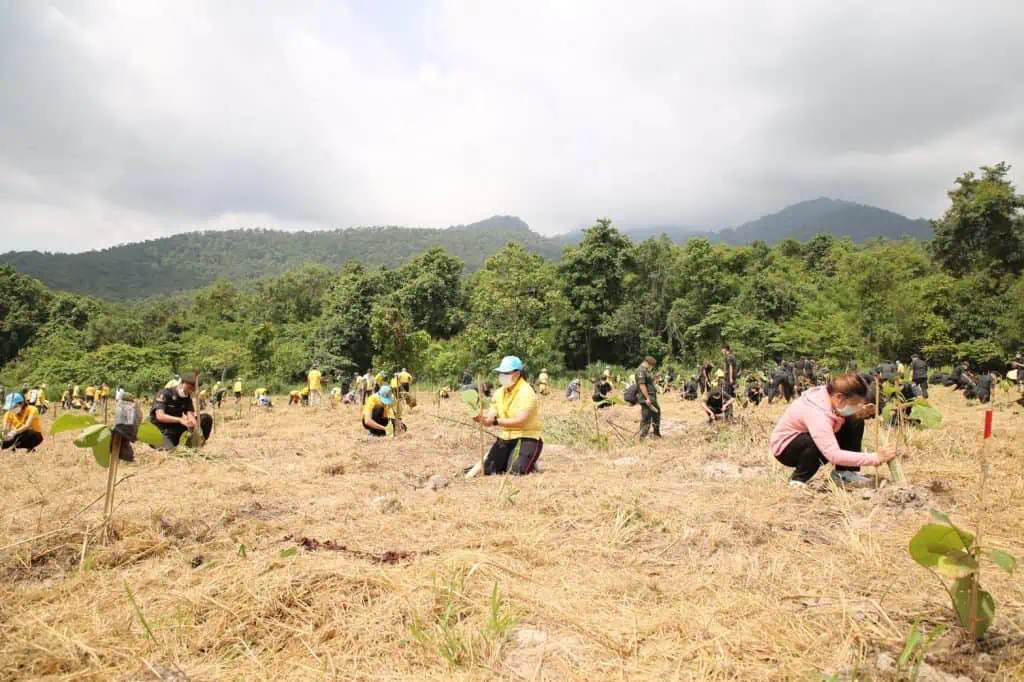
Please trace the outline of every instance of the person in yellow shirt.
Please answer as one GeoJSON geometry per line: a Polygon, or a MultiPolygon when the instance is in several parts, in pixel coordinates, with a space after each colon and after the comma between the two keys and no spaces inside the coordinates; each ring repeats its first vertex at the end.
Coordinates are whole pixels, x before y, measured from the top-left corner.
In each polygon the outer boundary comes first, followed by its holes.
{"type": "Polygon", "coordinates": [[[309,404],[311,391],[309,386],[305,385],[299,392],[302,406],[308,406],[309,404]]]}
{"type": "Polygon", "coordinates": [[[390,382],[390,386],[392,390],[392,392],[397,394],[399,390],[399,382],[398,373],[395,373],[392,378],[390,382]]]}
{"type": "Polygon", "coordinates": [[[294,405],[298,405],[300,402],[300,390],[292,390],[289,394],[289,399],[288,406],[294,405]]]}
{"type": "Polygon", "coordinates": [[[398,375],[399,386],[404,393],[410,393],[412,376],[404,367],[398,375]]]}
{"type": "Polygon", "coordinates": [[[322,376],[318,364],[314,364],[312,368],[308,373],[309,402],[312,404],[321,404],[322,376]]]}
{"type": "MultiPolygon", "coordinates": [[[[537,462],[543,449],[542,430],[538,398],[533,389],[523,377],[523,363],[517,356],[506,356],[496,370],[502,386],[494,394],[491,408],[483,415],[474,417],[474,421],[487,426],[497,426],[501,428],[501,433],[485,457],[483,474],[487,475],[510,473],[522,476],[538,469],[537,462]]],[[[467,470],[467,477],[475,476],[479,471],[480,463],[467,470]]]]}
{"type": "Polygon", "coordinates": [[[371,436],[380,437],[385,436],[388,423],[396,428],[392,406],[394,399],[390,386],[385,385],[380,387],[376,393],[368,397],[362,409],[361,420],[364,427],[371,436]]]}
{"type": "Polygon", "coordinates": [[[378,392],[380,388],[384,383],[385,378],[383,372],[379,372],[375,375],[374,382],[374,387],[373,389],[374,393],[378,392]]]}
{"type": "Polygon", "coordinates": [[[548,395],[550,388],[550,380],[547,368],[543,368],[537,380],[537,390],[540,395],[548,395]]]}
{"type": "Polygon", "coordinates": [[[43,442],[42,422],[37,408],[27,404],[22,394],[16,392],[11,398],[12,409],[5,413],[2,425],[3,430],[2,449],[24,449],[30,452],[43,442]]]}
{"type": "Polygon", "coordinates": [[[235,403],[237,407],[241,402],[242,395],[243,389],[243,380],[239,377],[234,381],[232,389],[235,399],[235,403]]]}

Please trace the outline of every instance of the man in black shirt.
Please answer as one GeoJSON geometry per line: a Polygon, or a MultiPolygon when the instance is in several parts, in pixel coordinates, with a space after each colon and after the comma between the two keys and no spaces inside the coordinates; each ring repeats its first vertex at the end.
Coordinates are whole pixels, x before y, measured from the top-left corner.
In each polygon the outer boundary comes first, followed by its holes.
{"type": "Polygon", "coordinates": [[[727,420],[732,418],[732,406],[734,401],[733,397],[724,391],[720,383],[716,383],[704,399],[703,409],[708,417],[709,423],[712,424],[717,420],[727,420]]]}
{"type": "MultiPolygon", "coordinates": [[[[182,435],[198,426],[202,431],[204,439],[208,439],[212,431],[213,419],[209,414],[202,413],[197,419],[191,396],[196,387],[194,376],[183,376],[176,387],[162,390],[158,393],[151,409],[150,420],[165,435],[160,450],[174,450],[181,442],[182,435]]],[[[192,445],[190,436],[186,444],[192,445]]]]}
{"type": "Polygon", "coordinates": [[[596,380],[594,391],[592,395],[593,402],[597,403],[597,408],[599,409],[611,406],[613,404],[607,399],[612,390],[612,385],[608,377],[602,376],[596,380]]]}
{"type": "Polygon", "coordinates": [[[911,360],[912,382],[920,388],[922,396],[927,399],[928,397],[928,365],[920,358],[919,354],[914,353],[911,360]]]}
{"type": "Polygon", "coordinates": [[[692,376],[690,380],[685,383],[681,392],[681,397],[686,400],[696,400],[699,396],[699,391],[698,382],[696,376],[692,376]]]}

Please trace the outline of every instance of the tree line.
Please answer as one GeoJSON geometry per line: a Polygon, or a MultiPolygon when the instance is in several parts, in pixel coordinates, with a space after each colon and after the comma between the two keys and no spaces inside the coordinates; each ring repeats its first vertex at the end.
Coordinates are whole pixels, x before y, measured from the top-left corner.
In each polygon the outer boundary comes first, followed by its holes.
{"type": "Polygon", "coordinates": [[[728,343],[746,368],[807,355],[837,369],[854,360],[863,366],[920,352],[935,366],[966,358],[976,366],[997,366],[1024,344],[1024,201],[1007,177],[1010,167],[1000,164],[960,175],[931,242],[875,240],[860,245],[822,233],[805,242],[727,246],[696,238],[679,247],[666,238],[634,243],[604,218],[586,231],[583,240],[552,263],[515,242],[508,243],[469,275],[462,261],[441,248],[432,248],[393,268],[348,262],[339,271],[313,264],[243,286],[221,281],[190,293],[132,303],[115,303],[53,290],[5,265],[0,269],[0,382],[8,386],[103,382],[139,392],[153,391],[174,374],[198,369],[208,377],[245,377],[248,384],[282,387],[301,380],[314,362],[333,375],[350,375],[370,368],[393,371],[405,368],[421,378],[452,379],[465,370],[487,372],[507,353],[521,356],[532,374],[545,367],[552,373],[585,371],[593,365],[634,366],[647,354],[689,367],[718,356],[720,344],[728,343]]]}

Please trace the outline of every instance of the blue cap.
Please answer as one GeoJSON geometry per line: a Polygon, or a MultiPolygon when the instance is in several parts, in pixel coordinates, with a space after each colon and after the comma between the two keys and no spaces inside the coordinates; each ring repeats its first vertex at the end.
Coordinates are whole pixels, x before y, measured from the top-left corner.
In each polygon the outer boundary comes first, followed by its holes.
{"type": "Polygon", "coordinates": [[[3,410],[11,410],[16,406],[24,403],[24,398],[22,394],[17,392],[10,394],[6,397],[4,406],[3,410]]]}
{"type": "Polygon", "coordinates": [[[392,391],[390,386],[385,385],[380,387],[378,394],[381,401],[384,405],[389,405],[393,403],[393,398],[392,391]]]}
{"type": "Polygon", "coordinates": [[[500,366],[494,370],[499,373],[510,373],[514,371],[523,371],[523,363],[517,356],[507,356],[502,359],[500,366]]]}

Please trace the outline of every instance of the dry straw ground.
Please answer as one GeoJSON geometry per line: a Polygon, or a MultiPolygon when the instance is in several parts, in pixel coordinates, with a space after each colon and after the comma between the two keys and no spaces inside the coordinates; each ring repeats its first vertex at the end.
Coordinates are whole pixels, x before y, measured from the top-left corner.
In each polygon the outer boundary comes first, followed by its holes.
{"type": "MultiPolygon", "coordinates": [[[[696,405],[669,396],[663,403],[666,439],[650,446],[623,441],[636,428],[639,410],[619,406],[602,412],[599,427],[609,446],[594,442],[594,412],[548,396],[542,405],[548,434],[541,475],[464,480],[458,473],[480,455],[475,431],[436,419],[427,393],[409,419],[410,434],[394,441],[363,437],[355,407],[252,410],[233,420],[231,409],[220,409],[215,435],[201,456],[188,459],[140,448],[139,462],[120,471],[135,475],[117,488],[116,540],[104,546],[90,538],[83,557],[83,532],[99,520],[102,502],[78,514],[104,490],[105,475],[67,433],[49,440],[33,455],[3,453],[0,529],[0,679],[44,680],[476,680],[503,679],[555,680],[747,680],[906,679],[875,667],[879,653],[897,657],[912,623],[952,624],[948,600],[933,579],[907,556],[907,542],[935,505],[972,528],[979,513],[977,457],[983,413],[946,389],[934,390],[946,420],[940,431],[913,433],[905,467],[912,489],[870,496],[826,489],[794,491],[765,448],[779,405],[744,410],[734,426],[706,428],[696,405]]],[[[1024,680],[1024,592],[1019,581],[990,567],[982,580],[998,601],[997,622],[980,654],[953,628],[938,641],[928,659],[936,670],[977,679],[1024,680]]],[[[996,412],[986,530],[989,541],[1022,557],[1022,411],[1002,394],[996,412]]],[[[440,414],[464,420],[465,408],[456,398],[443,403],[440,414]]]]}

